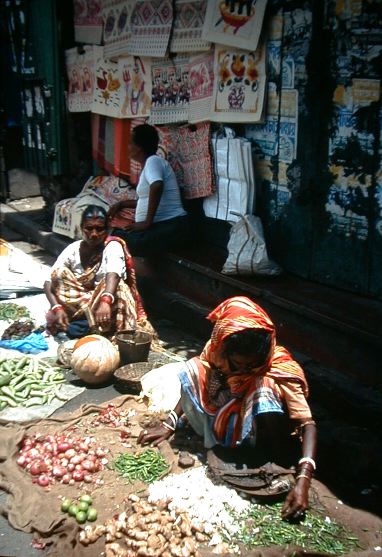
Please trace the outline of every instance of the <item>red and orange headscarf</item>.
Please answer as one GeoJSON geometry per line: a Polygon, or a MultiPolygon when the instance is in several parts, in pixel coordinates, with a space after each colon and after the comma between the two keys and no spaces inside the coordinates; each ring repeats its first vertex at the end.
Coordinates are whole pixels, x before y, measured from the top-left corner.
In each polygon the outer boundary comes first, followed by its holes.
{"type": "Polygon", "coordinates": [[[195,387],[194,394],[198,399],[200,405],[206,413],[215,416],[214,427],[214,432],[218,440],[223,439],[229,421],[233,413],[237,414],[232,440],[233,446],[242,439],[244,424],[251,416],[253,400],[259,376],[268,377],[277,382],[288,381],[296,381],[301,383],[304,395],[308,396],[308,387],[303,370],[286,349],[276,345],[276,339],[275,326],[265,311],[247,297],[237,296],[225,300],[210,313],[207,318],[215,323],[210,340],[206,344],[199,359],[194,357],[190,362],[190,379],[195,387]],[[271,346],[267,360],[262,366],[252,369],[249,373],[237,374],[230,376],[230,365],[224,350],[224,340],[230,335],[246,329],[261,329],[271,334],[271,346]],[[208,390],[208,379],[212,369],[217,369],[226,375],[227,383],[234,398],[221,408],[217,408],[210,400],[208,390]]]}

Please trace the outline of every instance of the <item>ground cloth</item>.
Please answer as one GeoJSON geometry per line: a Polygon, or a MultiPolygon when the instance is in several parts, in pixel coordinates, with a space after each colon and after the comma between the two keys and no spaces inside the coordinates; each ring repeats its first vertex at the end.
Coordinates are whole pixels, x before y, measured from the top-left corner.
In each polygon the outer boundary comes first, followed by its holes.
{"type": "MultiPolygon", "coordinates": [[[[145,406],[132,396],[122,396],[112,401],[116,408],[123,409],[127,416],[135,416],[131,419],[127,418],[127,426],[119,427],[111,427],[104,424],[94,425],[93,420],[107,404],[100,406],[88,404],[81,407],[77,412],[36,422],[32,422],[22,425],[0,422],[1,431],[0,458],[0,488],[9,493],[5,509],[0,507],[0,512],[5,515],[13,528],[34,534],[35,538],[41,538],[46,542],[52,543],[49,556],[62,557],[63,555],[80,557],[100,555],[103,548],[93,544],[87,548],[78,543],[79,527],[74,520],[61,512],[59,495],[74,499],[85,492],[92,493],[93,507],[97,509],[99,520],[103,521],[115,514],[116,510],[129,493],[145,487],[143,483],[128,484],[113,471],[106,469],[95,476],[104,480],[104,485],[82,484],[80,491],[78,483],[74,486],[59,484],[46,488],[32,484],[31,476],[22,470],[15,462],[15,456],[19,449],[19,444],[24,436],[39,432],[44,435],[63,432],[77,438],[91,435],[96,438],[98,447],[109,447],[112,455],[107,457],[112,461],[118,454],[129,450],[122,443],[121,430],[136,437],[142,426],[138,421],[144,416],[145,406]]],[[[173,452],[166,449],[167,443],[164,443],[165,459],[172,465],[173,452]]]]}
{"type": "MultiPolygon", "coordinates": [[[[73,499],[86,492],[91,493],[101,522],[115,514],[130,492],[138,492],[145,485],[137,483],[130,485],[121,480],[113,470],[106,469],[96,475],[104,480],[104,485],[89,484],[72,486],[59,484],[52,486],[51,490],[32,485],[31,479],[15,462],[15,456],[23,436],[38,432],[43,434],[64,432],[74,437],[94,436],[98,446],[110,448],[109,461],[121,452],[135,451],[136,436],[142,427],[148,427],[152,418],[147,415],[145,405],[134,396],[124,396],[111,400],[116,409],[124,412],[127,421],[125,425],[113,427],[103,424],[97,425],[97,414],[106,406],[84,405],[75,413],[24,425],[0,423],[2,440],[0,447],[0,487],[9,493],[6,507],[0,510],[8,519],[13,528],[32,533],[38,538],[51,542],[49,557],[75,556],[80,557],[99,557],[105,549],[103,540],[85,547],[78,543],[78,534],[81,527],[71,518],[61,513],[59,495],[73,499]]],[[[367,513],[357,511],[338,502],[337,498],[318,482],[314,480],[313,488],[320,500],[320,504],[325,506],[329,515],[352,530],[358,537],[365,548],[373,548],[380,545],[381,519],[367,513]]],[[[269,549],[251,551],[246,553],[246,557],[270,557],[313,556],[319,554],[300,551],[293,552],[291,548],[274,547],[269,549]]],[[[175,461],[175,455],[167,442],[160,447],[162,452],[174,471],[178,470],[175,461]]],[[[367,557],[372,552],[359,552],[358,556],[367,557]]],[[[202,556],[212,555],[211,551],[203,551],[202,556]]]]}

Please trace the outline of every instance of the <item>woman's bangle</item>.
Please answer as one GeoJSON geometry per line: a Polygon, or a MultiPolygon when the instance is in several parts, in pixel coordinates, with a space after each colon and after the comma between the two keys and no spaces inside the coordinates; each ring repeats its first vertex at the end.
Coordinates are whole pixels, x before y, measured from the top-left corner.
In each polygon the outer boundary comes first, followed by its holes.
{"type": "Polygon", "coordinates": [[[172,422],[174,429],[176,428],[178,421],[178,416],[174,410],[171,410],[168,417],[172,422]]]}
{"type": "Polygon", "coordinates": [[[162,424],[165,428],[172,432],[172,433],[175,432],[175,427],[173,427],[169,424],[163,421],[162,424]]]}
{"type": "Polygon", "coordinates": [[[305,478],[310,480],[312,479],[311,476],[307,475],[303,473],[299,473],[296,477],[296,481],[301,478],[305,478]]]}
{"type": "Polygon", "coordinates": [[[49,309],[55,313],[59,311],[64,309],[62,305],[60,304],[56,304],[54,305],[49,309]]]}
{"type": "Polygon", "coordinates": [[[302,457],[298,462],[299,465],[306,463],[306,464],[310,464],[313,468],[313,470],[316,470],[316,464],[313,458],[309,457],[302,457]]]}
{"type": "Polygon", "coordinates": [[[111,305],[114,303],[115,299],[114,295],[111,293],[107,291],[104,291],[101,295],[101,299],[105,298],[105,300],[103,300],[111,305]],[[107,301],[108,300],[110,301],[107,301]]]}

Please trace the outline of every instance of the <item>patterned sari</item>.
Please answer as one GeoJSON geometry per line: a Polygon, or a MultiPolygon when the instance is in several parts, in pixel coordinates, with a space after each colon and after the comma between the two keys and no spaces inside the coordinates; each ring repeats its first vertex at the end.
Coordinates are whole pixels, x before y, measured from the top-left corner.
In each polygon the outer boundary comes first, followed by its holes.
{"type": "Polygon", "coordinates": [[[200,357],[193,358],[187,362],[184,370],[180,374],[183,396],[185,395],[199,414],[209,416],[212,427],[212,431],[217,443],[227,446],[235,447],[251,434],[254,434],[256,415],[267,412],[284,412],[284,403],[280,383],[296,382],[301,385],[304,396],[308,396],[308,386],[302,369],[285,348],[276,345],[275,326],[263,309],[246,297],[233,297],[223,302],[208,315],[208,319],[215,322],[213,332],[200,357]],[[255,329],[264,330],[271,334],[271,346],[266,362],[261,366],[240,374],[236,372],[232,375],[229,362],[223,351],[224,340],[231,334],[239,332],[247,329],[255,329]],[[221,382],[220,397],[218,387],[219,377],[221,382]]]}
{"type": "MultiPolygon", "coordinates": [[[[52,272],[52,289],[59,303],[63,305],[70,321],[83,319],[87,308],[91,309],[97,305],[106,285],[106,280],[104,276],[96,287],[95,278],[101,263],[100,261],[91,268],[78,277],[67,267],[63,267],[52,272]]],[[[125,329],[135,328],[136,324],[147,324],[147,318],[136,284],[135,270],[133,260],[124,241],[118,237],[110,236],[105,240],[105,246],[112,241],[116,241],[121,244],[124,252],[127,279],[119,281],[112,310],[112,328],[113,332],[125,329]]]]}

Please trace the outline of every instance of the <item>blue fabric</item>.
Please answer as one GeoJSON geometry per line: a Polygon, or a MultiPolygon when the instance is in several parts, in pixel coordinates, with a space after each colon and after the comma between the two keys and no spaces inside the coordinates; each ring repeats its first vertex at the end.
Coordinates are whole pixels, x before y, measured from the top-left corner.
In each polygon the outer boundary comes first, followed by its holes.
{"type": "Polygon", "coordinates": [[[89,325],[87,320],[83,318],[83,320],[72,321],[69,325],[67,330],[66,333],[69,338],[80,338],[87,335],[90,331],[89,325]]]}
{"type": "Polygon", "coordinates": [[[22,339],[8,340],[0,340],[0,347],[8,349],[16,350],[26,354],[36,354],[40,352],[48,350],[48,345],[43,335],[39,332],[31,333],[22,339]]]}

